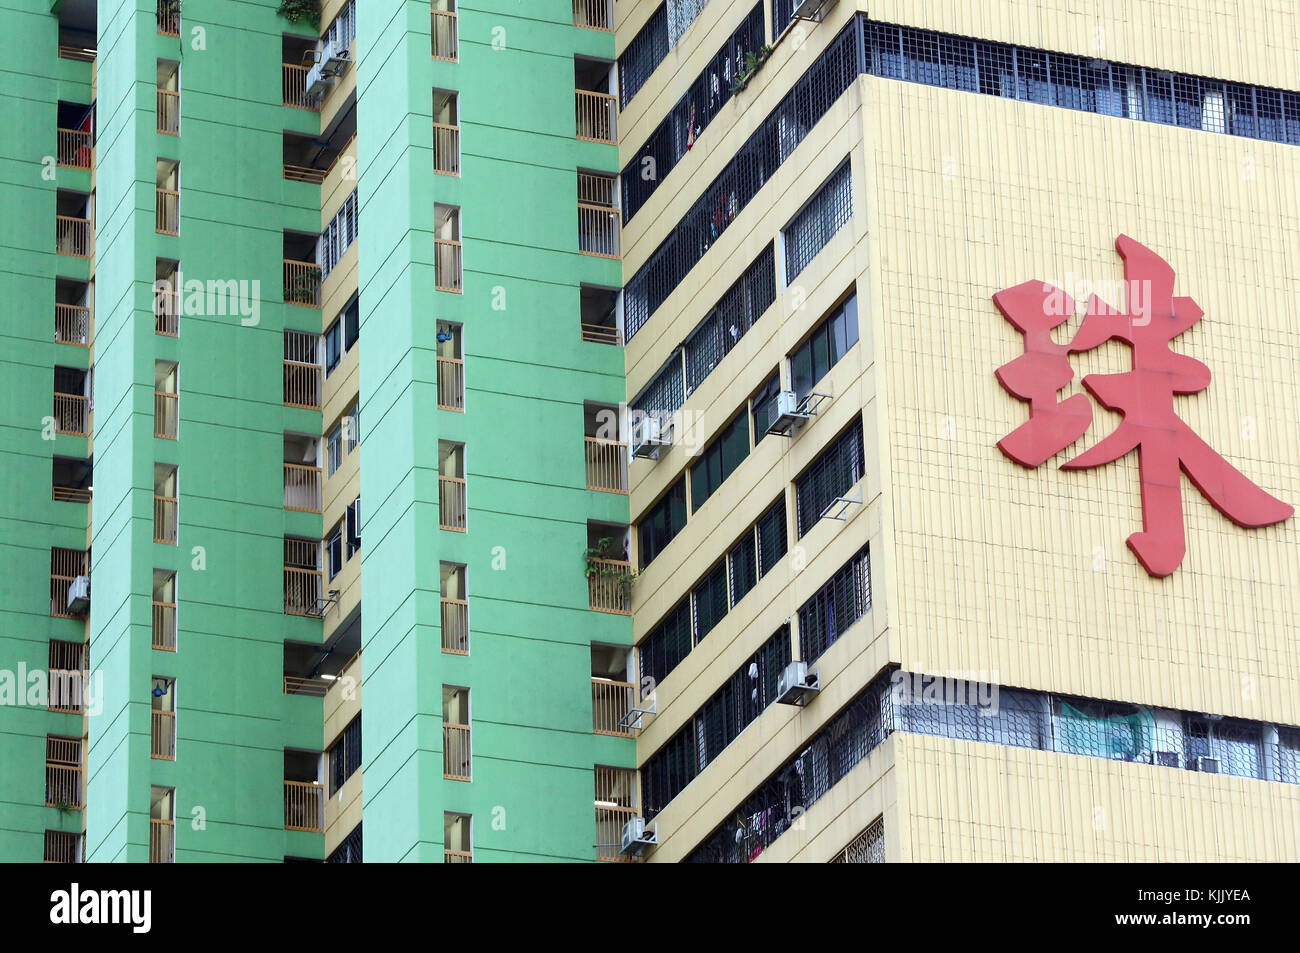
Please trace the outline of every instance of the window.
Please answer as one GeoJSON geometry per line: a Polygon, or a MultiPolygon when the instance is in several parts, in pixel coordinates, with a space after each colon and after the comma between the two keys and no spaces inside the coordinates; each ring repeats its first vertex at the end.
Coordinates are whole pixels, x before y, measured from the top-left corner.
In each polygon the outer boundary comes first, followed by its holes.
{"type": "Polygon", "coordinates": [[[349,351],[359,342],[359,297],[354,295],[345,307],[342,318],[344,343],[343,347],[345,352],[349,351]]]}
{"type": "Polygon", "coordinates": [[[638,525],[638,540],[641,570],[648,566],[687,523],[685,482],[683,478],[678,480],[658,502],[649,510],[638,525]]]}
{"type": "Polygon", "coordinates": [[[342,204],[335,216],[322,232],[317,247],[317,262],[321,267],[321,281],[325,279],[356,240],[358,233],[358,215],[357,192],[355,189],[342,204]]]}
{"type": "Polygon", "coordinates": [[[855,294],[840,305],[817,327],[806,341],[790,357],[791,382],[792,388],[800,399],[806,396],[814,387],[859,339],[856,300],[855,294]]]}
{"type": "Polygon", "coordinates": [[[752,429],[756,446],[767,434],[768,429],[776,417],[777,398],[781,389],[780,384],[780,374],[778,370],[752,398],[751,405],[752,429]]]}
{"type": "Polygon", "coordinates": [[[698,512],[699,508],[720,486],[748,455],[750,448],[749,417],[747,413],[741,413],[735,417],[700,455],[700,460],[690,469],[692,512],[698,512]]]}
{"type": "Polygon", "coordinates": [[[849,219],[852,215],[852,185],[850,163],[846,160],[818,191],[784,231],[785,279],[788,285],[801,272],[849,219]]]}
{"type": "Polygon", "coordinates": [[[82,835],[77,833],[49,830],[44,831],[44,861],[54,863],[83,863],[82,850],[82,835]]]}
{"type": "Polygon", "coordinates": [[[799,539],[803,537],[828,509],[837,498],[842,498],[864,475],[864,455],[861,418],[859,416],[850,427],[833,442],[796,480],[797,527],[799,539]]]}
{"type": "Polygon", "coordinates": [[[341,357],[341,322],[336,319],[324,334],[325,354],[325,371],[327,377],[339,364],[341,357]]]}
{"type": "Polygon", "coordinates": [[[326,549],[328,576],[331,581],[341,571],[343,563],[342,525],[340,524],[331,534],[326,543],[326,549]]]}
{"type": "Polygon", "coordinates": [[[345,419],[347,451],[350,455],[360,443],[359,403],[352,406],[345,419]]]}
{"type": "Polygon", "coordinates": [[[650,678],[651,686],[645,695],[653,694],[655,687],[687,656],[693,646],[691,611],[691,601],[688,597],[674,607],[660,623],[649,634],[639,646],[639,668],[642,679],[650,678]]]}
{"type": "Polygon", "coordinates": [[[350,560],[361,548],[360,521],[360,497],[358,497],[347,507],[345,520],[346,536],[346,550],[347,556],[350,560]]]}
{"type": "Polygon", "coordinates": [[[363,843],[362,824],[360,822],[327,859],[328,863],[361,863],[363,843]]]}
{"type": "Polygon", "coordinates": [[[630,404],[633,416],[648,415],[655,417],[664,427],[680,408],[684,400],[682,362],[679,354],[675,353],[669,362],[630,404]]]}
{"type": "Polygon", "coordinates": [[[347,726],[327,752],[329,779],[328,796],[332,797],[361,766],[361,717],[359,713],[347,726]]]}
{"type": "Polygon", "coordinates": [[[871,585],[868,547],[864,547],[799,609],[800,658],[806,662],[813,662],[867,612],[871,610],[871,585]]]}
{"type": "Polygon", "coordinates": [[[728,556],[730,568],[730,600],[732,607],[755,586],[757,580],[757,556],[754,531],[750,529],[737,545],[733,547],[728,556]]]}
{"type": "Polygon", "coordinates": [[[829,862],[854,864],[863,863],[886,863],[886,852],[883,815],[874,821],[856,838],[829,862]]]}
{"type": "Polygon", "coordinates": [[[728,611],[727,572],[727,563],[724,561],[717,564],[692,591],[691,597],[694,609],[694,640],[696,644],[704,639],[728,611]]]}
{"type": "Polygon", "coordinates": [[[340,421],[328,435],[326,443],[326,476],[332,476],[342,464],[342,425],[340,421]]]}
{"type": "Polygon", "coordinates": [[[775,267],[773,246],[769,245],[733,286],[724,294],[715,307],[696,328],[683,346],[685,361],[685,392],[688,397],[714,369],[724,356],[730,352],[754,323],[775,302],[775,267]]]}
{"type": "Polygon", "coordinates": [[[756,525],[756,532],[758,548],[758,574],[761,579],[787,552],[786,516],[784,495],[782,495],[772,507],[761,517],[756,525]]]}
{"type": "Polygon", "coordinates": [[[746,595],[786,551],[785,514],[784,494],[782,495],[745,534],[729,553],[730,575],[730,600],[732,607],[746,595]]]}
{"type": "Polygon", "coordinates": [[[618,61],[621,91],[621,108],[625,108],[667,54],[669,49],[667,3],[660,6],[630,43],[618,61]]]}

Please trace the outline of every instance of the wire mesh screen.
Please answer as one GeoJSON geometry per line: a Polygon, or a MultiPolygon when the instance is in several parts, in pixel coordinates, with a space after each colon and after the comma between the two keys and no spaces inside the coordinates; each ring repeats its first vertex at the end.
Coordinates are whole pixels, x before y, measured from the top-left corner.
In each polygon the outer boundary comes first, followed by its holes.
{"type": "Polygon", "coordinates": [[[618,59],[621,98],[620,107],[624,109],[648,79],[656,67],[666,56],[670,47],[668,29],[667,4],[662,4],[652,15],[618,59]]]}
{"type": "Polygon", "coordinates": [[[784,233],[784,245],[787,282],[792,281],[850,218],[853,213],[850,163],[846,160],[818,191],[807,205],[798,214],[784,233]]]}

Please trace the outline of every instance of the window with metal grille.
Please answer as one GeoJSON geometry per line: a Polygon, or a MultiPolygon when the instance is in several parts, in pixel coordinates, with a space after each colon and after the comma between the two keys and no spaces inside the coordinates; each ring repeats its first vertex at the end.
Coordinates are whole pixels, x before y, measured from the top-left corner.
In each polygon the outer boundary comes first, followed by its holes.
{"type": "Polygon", "coordinates": [[[778,370],[753,397],[751,403],[751,412],[754,441],[756,445],[767,435],[769,428],[776,417],[777,402],[780,391],[780,375],[778,370]]]}
{"type": "Polygon", "coordinates": [[[745,534],[729,553],[731,606],[735,606],[756,584],[786,551],[786,539],[784,494],[778,499],[745,534]]]}
{"type": "Polygon", "coordinates": [[[886,863],[884,824],[883,815],[872,822],[865,830],[829,862],[831,863],[886,863]]]}
{"type": "Polygon", "coordinates": [[[869,547],[865,546],[799,609],[800,658],[811,664],[872,607],[869,547]]]}
{"type": "Polygon", "coordinates": [[[343,785],[361,766],[361,716],[359,713],[348,725],[327,752],[329,772],[329,796],[333,796],[343,785]]]}
{"type": "Polygon", "coordinates": [[[774,246],[769,244],[744,273],[728,290],[700,324],[696,328],[683,346],[685,361],[685,395],[689,396],[773,303],[776,296],[774,246]]]}
{"type": "Polygon", "coordinates": [[[362,824],[360,822],[327,859],[328,863],[362,863],[362,849],[363,845],[362,824]]]}
{"type": "Polygon", "coordinates": [[[727,565],[725,561],[717,564],[700,582],[691,592],[694,614],[694,643],[699,644],[726,614],[729,608],[727,586],[727,565]]]}
{"type": "Polygon", "coordinates": [[[672,358],[651,382],[630,403],[633,415],[651,415],[660,422],[661,426],[666,426],[673,416],[681,407],[684,400],[682,360],[680,354],[675,352],[672,358]]]}
{"type": "Polygon", "coordinates": [[[687,521],[685,477],[681,477],[668,491],[646,514],[637,526],[640,563],[640,567],[644,570],[685,526],[687,521]]]}
{"type": "Polygon", "coordinates": [[[849,23],[746,142],[632,278],[625,291],[625,317],[629,341],[676,288],[717,239],[761,189],[815,123],[851,84],[858,71],[856,22],[849,23]]]}
{"type": "Polygon", "coordinates": [[[846,159],[797,215],[783,233],[785,261],[786,283],[792,282],[831,238],[852,216],[852,188],[850,163],[846,159]]]}
{"type": "Polygon", "coordinates": [[[670,48],[674,46],[689,27],[698,17],[710,0],[667,0],[668,32],[670,48]]]}
{"type": "Polygon", "coordinates": [[[318,245],[317,263],[321,266],[321,274],[322,280],[328,276],[357,238],[358,228],[357,190],[353,190],[351,194],[343,203],[331,221],[322,232],[318,245]]]}
{"type": "Polygon", "coordinates": [[[750,657],[667,743],[648,759],[642,770],[642,786],[646,818],[657,814],[701,772],[756,718],[775,700],[780,674],[792,656],[789,627],[784,625],[750,657]]]}
{"type": "Polygon", "coordinates": [[[785,28],[791,23],[798,0],[771,0],[772,29],[774,37],[780,37],[785,28]]]}
{"type": "Polygon", "coordinates": [[[638,648],[640,676],[643,680],[649,677],[652,686],[645,692],[645,696],[653,694],[657,685],[686,657],[693,647],[691,607],[691,600],[686,598],[673,608],[642,642],[638,648]]]}
{"type": "Polygon", "coordinates": [[[796,480],[796,497],[798,538],[802,538],[821,517],[835,500],[844,496],[864,475],[864,455],[861,417],[857,417],[851,426],[834,441],[796,480]]]}
{"type": "Polygon", "coordinates": [[[628,222],[645,203],[687,152],[733,94],[733,85],[744,67],[746,53],[758,51],[764,44],[764,21],[761,1],[720,49],[667,116],[648,137],[634,157],[623,169],[622,176],[624,223],[628,222]]]}
{"type": "Polygon", "coordinates": [[[78,833],[48,830],[44,831],[44,861],[52,863],[83,863],[83,854],[82,835],[78,833]]]}
{"type": "Polygon", "coordinates": [[[749,415],[743,411],[737,415],[701,453],[698,462],[690,469],[692,512],[696,512],[748,455],[750,450],[749,415]]]}
{"type": "Polygon", "coordinates": [[[667,55],[669,46],[667,3],[657,9],[618,59],[621,98],[620,107],[624,109],[648,79],[658,65],[667,55]]]}
{"type": "Polygon", "coordinates": [[[790,356],[791,386],[800,399],[806,396],[814,387],[859,339],[856,299],[855,293],[830,313],[827,317],[790,356]]]}
{"type": "Polygon", "coordinates": [[[784,493],[775,504],[765,512],[756,525],[756,532],[758,548],[758,573],[760,578],[766,574],[787,551],[786,515],[784,493]]]}

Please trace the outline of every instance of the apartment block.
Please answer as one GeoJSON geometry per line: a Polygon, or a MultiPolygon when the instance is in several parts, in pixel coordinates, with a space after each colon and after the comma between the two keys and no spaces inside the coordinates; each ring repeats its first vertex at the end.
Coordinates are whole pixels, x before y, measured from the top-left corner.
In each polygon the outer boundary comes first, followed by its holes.
{"type": "Polygon", "coordinates": [[[900,0],[322,0],[317,17],[275,0],[13,0],[0,46],[8,65],[0,185],[5,325],[0,712],[0,859],[37,862],[766,862],[1294,860],[1300,801],[1300,667],[1289,635],[1300,622],[1294,362],[1300,115],[1295,14],[1273,4],[1224,20],[1207,1],[1175,13],[1156,0],[941,4],[900,0]]]}

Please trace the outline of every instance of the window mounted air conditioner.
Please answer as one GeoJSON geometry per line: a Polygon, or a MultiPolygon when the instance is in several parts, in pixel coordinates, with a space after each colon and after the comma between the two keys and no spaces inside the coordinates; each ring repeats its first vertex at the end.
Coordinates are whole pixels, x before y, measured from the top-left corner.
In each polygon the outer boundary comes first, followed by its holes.
{"type": "Polygon", "coordinates": [[[1198,756],[1195,760],[1195,770],[1202,773],[1219,774],[1219,761],[1216,757],[1198,756]]]}
{"type": "Polygon", "coordinates": [[[644,817],[632,817],[622,828],[620,853],[626,856],[641,857],[648,848],[657,845],[657,835],[653,828],[648,829],[644,817]]]}
{"type": "Polygon", "coordinates": [[[1164,767],[1179,767],[1179,760],[1177,752],[1171,751],[1155,751],[1153,757],[1153,764],[1164,767]]]}
{"type": "Polygon", "coordinates": [[[809,419],[811,415],[806,406],[807,401],[800,401],[795,391],[780,391],[777,396],[775,408],[775,414],[768,427],[767,433],[774,434],[789,435],[803,421],[809,419]]]}
{"type": "Polygon", "coordinates": [[[631,442],[634,456],[640,458],[658,459],[660,449],[672,445],[671,427],[664,428],[659,418],[653,414],[644,414],[637,419],[633,428],[631,442]]]}
{"type": "Polygon", "coordinates": [[[835,6],[836,0],[798,0],[791,20],[801,19],[820,23],[826,13],[835,6]]]}
{"type": "Polygon", "coordinates": [[[776,703],[804,707],[820,690],[818,673],[814,672],[809,674],[806,661],[792,661],[786,667],[779,677],[776,703]]]}
{"type": "Polygon", "coordinates": [[[90,605],[90,576],[83,575],[75,578],[69,586],[67,601],[67,609],[70,614],[79,615],[84,615],[88,612],[90,605]]]}

